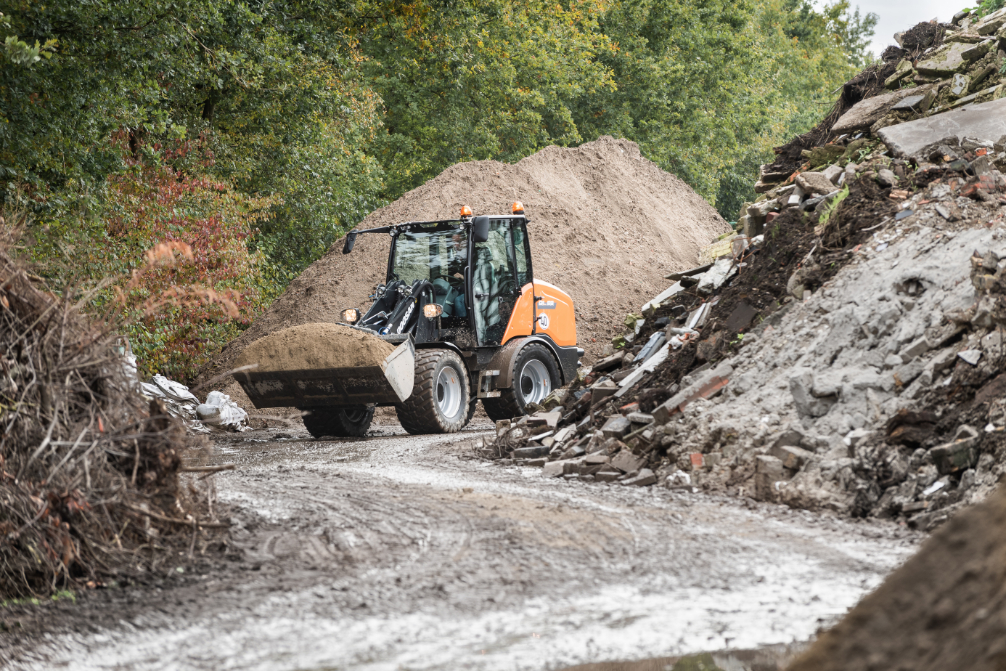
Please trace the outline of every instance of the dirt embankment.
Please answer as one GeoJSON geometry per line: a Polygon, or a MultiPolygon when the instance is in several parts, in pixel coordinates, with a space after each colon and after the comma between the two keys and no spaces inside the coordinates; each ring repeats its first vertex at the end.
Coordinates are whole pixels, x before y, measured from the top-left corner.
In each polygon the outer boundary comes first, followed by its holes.
{"type": "Polygon", "coordinates": [[[822,635],[807,653],[790,666],[788,671],[873,671],[967,669],[971,671],[998,671],[1006,667],[1006,525],[1006,491],[1001,490],[984,503],[956,516],[933,535],[916,555],[890,576],[880,588],[857,605],[839,625],[822,635]]]}
{"type": "MultiPolygon", "coordinates": [[[[507,213],[513,200],[523,201],[529,220],[534,276],[567,290],[576,304],[578,338],[590,361],[619,327],[623,317],[669,286],[665,274],[695,265],[698,251],[713,238],[729,230],[722,217],[683,182],[641,156],[636,143],[604,137],[576,148],[549,147],[513,165],[490,160],[454,165],[434,179],[367,217],[356,229],[364,229],[408,221],[456,218],[462,205],[469,205],[476,215],[507,213]]],[[[284,327],[313,322],[338,322],[341,309],[368,306],[373,288],[385,279],[389,239],[385,234],[359,236],[352,254],[342,255],[342,240],[290,284],[286,292],[240,337],[228,345],[202,376],[207,377],[231,369],[237,356],[252,342],[284,327]]]]}

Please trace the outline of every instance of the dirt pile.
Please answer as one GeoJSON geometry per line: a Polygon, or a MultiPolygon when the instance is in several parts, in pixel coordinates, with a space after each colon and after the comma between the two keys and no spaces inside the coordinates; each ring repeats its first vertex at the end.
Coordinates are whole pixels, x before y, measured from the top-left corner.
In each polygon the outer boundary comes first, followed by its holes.
{"type": "Polygon", "coordinates": [[[200,524],[193,513],[205,509],[205,488],[183,488],[180,483],[181,456],[188,443],[183,426],[168,417],[161,402],[144,400],[128,373],[111,334],[82,318],[69,301],[57,299],[0,250],[0,571],[0,600],[46,595],[60,588],[94,587],[113,576],[121,577],[159,564],[169,555],[176,561],[175,542],[188,548],[206,528],[222,525],[200,524]]]}
{"type": "Polygon", "coordinates": [[[235,361],[235,367],[257,364],[256,372],[339,368],[377,365],[394,351],[395,346],[375,336],[347,326],[322,323],[312,323],[288,328],[256,341],[244,350],[235,361]]]}
{"type": "MultiPolygon", "coordinates": [[[[364,229],[409,221],[457,218],[462,205],[470,205],[475,214],[507,214],[513,201],[521,200],[528,216],[534,276],[568,291],[576,305],[578,339],[591,358],[597,355],[621,316],[667,286],[664,274],[693,265],[700,249],[729,228],[720,216],[683,182],[642,157],[635,143],[604,137],[576,148],[549,147],[512,165],[490,160],[453,165],[437,177],[367,217],[356,229],[364,229]]],[[[352,254],[343,256],[341,239],[324,257],[309,267],[243,335],[228,345],[203,376],[208,377],[232,368],[236,358],[251,342],[280,329],[304,323],[338,322],[341,309],[369,306],[373,288],[385,278],[390,237],[376,234],[358,237],[352,254]]]]}
{"type": "MultiPolygon", "coordinates": [[[[1006,248],[1006,153],[1000,135],[1006,104],[996,93],[948,98],[950,81],[896,76],[841,116],[849,130],[831,142],[803,149],[800,170],[782,179],[763,169],[759,200],[748,205],[741,220],[746,232],[703,251],[710,264],[677,274],[678,283],[623,320],[624,332],[580,380],[543,401],[543,414],[498,427],[498,440],[482,448],[485,455],[543,467],[543,474],[581,481],[696,488],[856,516],[900,517],[916,528],[932,529],[962,505],[986,498],[1006,469],[1006,408],[1000,398],[1006,386],[1006,350],[1001,336],[1006,248]],[[921,111],[911,107],[927,100],[934,105],[921,111]]],[[[1006,35],[990,35],[990,21],[1006,25],[1005,11],[977,23],[913,30],[936,44],[923,49],[918,66],[935,69],[965,45],[987,42],[988,54],[1006,35]]]]}
{"type": "Polygon", "coordinates": [[[915,555],[889,577],[882,586],[862,600],[835,628],[821,635],[811,648],[788,667],[788,671],[850,671],[967,669],[971,671],[1001,671],[1006,665],[1006,492],[1002,490],[982,504],[960,514],[934,534],[915,555]]]}

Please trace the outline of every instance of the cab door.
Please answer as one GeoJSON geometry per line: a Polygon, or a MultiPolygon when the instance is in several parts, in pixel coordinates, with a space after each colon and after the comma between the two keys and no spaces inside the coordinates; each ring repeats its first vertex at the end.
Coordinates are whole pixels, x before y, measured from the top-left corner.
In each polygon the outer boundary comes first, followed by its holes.
{"type": "Polygon", "coordinates": [[[475,327],[479,346],[499,346],[509,323],[515,304],[520,296],[519,271],[513,255],[514,243],[514,220],[507,218],[491,219],[487,242],[473,244],[473,257],[472,290],[475,327]]]}

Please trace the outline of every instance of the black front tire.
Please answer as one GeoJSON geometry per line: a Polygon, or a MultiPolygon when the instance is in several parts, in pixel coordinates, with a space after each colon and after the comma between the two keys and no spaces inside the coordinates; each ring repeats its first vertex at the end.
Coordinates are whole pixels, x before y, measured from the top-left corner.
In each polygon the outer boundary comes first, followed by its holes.
{"type": "Polygon", "coordinates": [[[306,408],[303,417],[304,425],[312,436],[317,439],[327,436],[338,437],[363,437],[370,428],[375,410],[375,406],[353,405],[351,406],[330,406],[306,408]]]}
{"type": "Polygon", "coordinates": [[[482,399],[483,407],[490,418],[494,421],[518,417],[526,414],[527,398],[521,388],[522,384],[526,387],[528,380],[522,380],[522,374],[529,362],[539,362],[547,372],[549,380],[549,392],[559,388],[561,384],[561,376],[555,359],[545,346],[537,343],[532,343],[521,349],[515,358],[512,377],[513,385],[507,389],[501,389],[499,397],[482,399]]]}
{"type": "Polygon", "coordinates": [[[461,430],[470,420],[470,386],[466,368],[462,360],[454,351],[445,349],[423,349],[416,352],[415,377],[413,391],[409,398],[395,406],[398,418],[403,428],[410,434],[453,433],[461,430]]]}

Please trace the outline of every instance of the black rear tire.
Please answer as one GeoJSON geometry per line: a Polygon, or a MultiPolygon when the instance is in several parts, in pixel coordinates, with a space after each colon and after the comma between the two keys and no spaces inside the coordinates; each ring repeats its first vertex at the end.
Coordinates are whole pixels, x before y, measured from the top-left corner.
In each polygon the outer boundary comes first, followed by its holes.
{"type": "Polygon", "coordinates": [[[466,369],[462,359],[450,349],[423,349],[416,352],[415,377],[413,391],[409,398],[395,406],[397,415],[403,428],[411,434],[450,433],[460,431],[469,422],[470,398],[470,386],[466,369]]]}
{"type": "Polygon", "coordinates": [[[558,366],[550,351],[543,345],[533,342],[522,349],[515,358],[512,377],[513,385],[507,389],[501,389],[499,397],[482,399],[483,406],[488,416],[494,421],[518,417],[526,414],[526,406],[537,395],[541,395],[541,391],[537,390],[531,376],[527,370],[529,362],[538,362],[547,374],[548,380],[548,394],[561,386],[561,378],[558,366]]]}
{"type": "Polygon", "coordinates": [[[341,437],[363,437],[369,429],[373,418],[375,406],[353,405],[351,406],[330,406],[306,408],[303,417],[304,425],[312,436],[317,439],[324,436],[341,437]]]}

